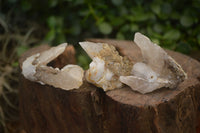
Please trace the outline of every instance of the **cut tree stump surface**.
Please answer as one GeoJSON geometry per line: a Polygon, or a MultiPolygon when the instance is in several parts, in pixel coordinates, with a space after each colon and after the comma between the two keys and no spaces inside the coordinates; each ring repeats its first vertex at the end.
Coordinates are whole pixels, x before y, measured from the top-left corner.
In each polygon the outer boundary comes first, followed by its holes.
{"type": "MultiPolygon", "coordinates": [[[[57,132],[66,133],[200,133],[200,63],[192,58],[176,52],[166,50],[168,54],[174,58],[182,67],[188,75],[188,79],[183,82],[175,89],[171,89],[163,88],[148,94],[143,95],[137,92],[133,91],[127,86],[121,88],[106,92],[86,82],[77,90],[73,90],[67,91],[47,85],[42,85],[38,83],[32,82],[26,79],[21,74],[20,101],[20,111],[22,123],[27,133],[59,133],[57,132]]],[[[136,61],[142,58],[139,48],[132,41],[123,41],[100,39],[88,39],[89,41],[98,42],[104,42],[116,46],[121,55],[127,55],[131,60],[136,61]]],[[[40,51],[46,50],[47,46],[42,46],[30,50],[20,58],[20,67],[25,58],[40,51]]],[[[75,63],[75,57],[70,57],[71,61],[66,63],[75,63]]],[[[53,62],[62,62],[59,58],[53,62]]],[[[55,66],[60,63],[54,63],[55,66]]],[[[71,54],[63,54],[69,56],[71,54]]]]}

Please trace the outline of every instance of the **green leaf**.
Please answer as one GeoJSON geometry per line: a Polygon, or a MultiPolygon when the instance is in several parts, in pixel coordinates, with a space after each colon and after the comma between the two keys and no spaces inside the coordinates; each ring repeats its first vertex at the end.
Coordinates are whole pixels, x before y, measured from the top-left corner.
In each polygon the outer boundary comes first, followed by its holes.
{"type": "Polygon", "coordinates": [[[160,45],[160,41],[158,39],[154,38],[150,39],[153,41],[151,42],[158,44],[156,45],[160,45]]]}
{"type": "Polygon", "coordinates": [[[130,29],[130,25],[128,24],[124,25],[123,25],[120,30],[122,32],[127,33],[130,29]]]}
{"type": "Polygon", "coordinates": [[[82,68],[83,66],[84,71],[85,70],[89,68],[89,64],[91,60],[87,55],[83,54],[81,55],[79,55],[77,61],[78,59],[78,66],[79,64],[82,68]]]}
{"type": "Polygon", "coordinates": [[[131,32],[134,32],[139,30],[139,29],[138,25],[134,24],[131,24],[130,27],[131,32]]]}
{"type": "Polygon", "coordinates": [[[193,18],[191,16],[187,16],[185,15],[181,17],[180,22],[184,27],[189,27],[193,25],[193,18]]]}
{"type": "Polygon", "coordinates": [[[25,45],[21,45],[16,48],[16,49],[18,57],[22,55],[24,52],[28,50],[28,47],[25,45]]]}
{"type": "MultiPolygon", "coordinates": [[[[128,14],[128,9],[124,6],[123,5],[118,8],[120,8],[119,11],[120,16],[123,16],[128,14]]],[[[117,18],[123,19],[121,18],[123,17],[118,17],[114,16],[117,18]]]]}
{"type": "Polygon", "coordinates": [[[18,67],[19,65],[19,63],[18,62],[14,62],[10,65],[12,65],[12,67],[18,67]]]}
{"type": "Polygon", "coordinates": [[[161,8],[163,13],[166,14],[170,14],[172,10],[172,8],[170,4],[168,3],[163,3],[162,7],[161,8]]]}
{"type": "Polygon", "coordinates": [[[85,9],[86,10],[83,10],[80,12],[79,13],[80,16],[84,17],[88,17],[88,16],[90,13],[90,11],[85,9]]]}
{"type": "Polygon", "coordinates": [[[52,29],[46,34],[45,39],[45,40],[49,41],[53,41],[55,39],[55,35],[56,33],[54,29],[52,29]]]}
{"type": "Polygon", "coordinates": [[[167,40],[178,40],[179,39],[181,34],[180,33],[178,30],[173,29],[168,31],[164,34],[163,38],[167,40]]]}
{"type": "Polygon", "coordinates": [[[175,50],[185,54],[189,54],[191,50],[191,48],[189,44],[184,42],[182,42],[178,44],[175,50]]]}
{"type": "Polygon", "coordinates": [[[122,4],[123,0],[111,0],[114,5],[116,6],[120,6],[122,4]]]}
{"type": "Polygon", "coordinates": [[[71,34],[76,36],[80,34],[81,33],[81,29],[80,24],[74,24],[72,28],[71,29],[71,34]]]}
{"type": "Polygon", "coordinates": [[[158,24],[160,23],[155,23],[153,27],[153,30],[158,33],[159,33],[163,32],[163,28],[162,25],[158,24]]]}
{"type": "Polygon", "coordinates": [[[99,29],[101,33],[105,34],[106,35],[111,33],[112,31],[112,27],[109,23],[103,22],[102,24],[101,22],[98,26],[99,29]]]}
{"type": "Polygon", "coordinates": [[[21,6],[24,11],[26,11],[30,10],[32,6],[30,2],[26,0],[22,0],[24,1],[21,1],[21,6]]]}
{"type": "Polygon", "coordinates": [[[55,27],[57,22],[55,21],[57,21],[55,16],[51,16],[47,19],[47,23],[50,28],[54,28],[55,27]]]}
{"type": "Polygon", "coordinates": [[[140,13],[135,14],[132,19],[133,19],[133,21],[141,22],[142,21],[146,21],[155,17],[154,14],[150,13],[142,12],[138,12],[140,13]]]}
{"type": "Polygon", "coordinates": [[[50,0],[48,1],[49,7],[54,7],[58,4],[58,0],[50,0]]]}
{"type": "Polygon", "coordinates": [[[112,25],[114,26],[118,26],[123,24],[125,20],[121,17],[117,17],[113,16],[108,20],[110,20],[112,25]]]}
{"type": "Polygon", "coordinates": [[[161,9],[160,6],[161,5],[156,4],[152,4],[151,6],[151,10],[156,14],[160,14],[161,9]]]}
{"type": "Polygon", "coordinates": [[[143,2],[144,4],[144,0],[135,0],[133,1],[137,3],[135,4],[141,6],[142,4],[143,2]]]}
{"type": "Polygon", "coordinates": [[[172,12],[170,16],[172,20],[173,19],[178,20],[180,19],[180,14],[177,12],[172,12]]]}
{"type": "Polygon", "coordinates": [[[65,35],[61,33],[62,34],[58,34],[55,38],[55,41],[59,44],[66,42],[65,35]]]}
{"type": "Polygon", "coordinates": [[[116,38],[120,40],[124,40],[125,39],[124,35],[120,32],[118,32],[116,36],[116,38]]]}

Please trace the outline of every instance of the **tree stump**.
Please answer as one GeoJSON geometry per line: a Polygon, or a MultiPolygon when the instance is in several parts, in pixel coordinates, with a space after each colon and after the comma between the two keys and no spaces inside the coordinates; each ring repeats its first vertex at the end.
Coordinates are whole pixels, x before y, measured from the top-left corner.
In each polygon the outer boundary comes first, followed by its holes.
{"type": "MultiPolygon", "coordinates": [[[[175,89],[170,89],[164,88],[145,95],[133,91],[127,86],[117,89],[111,91],[105,92],[100,88],[86,82],[79,88],[81,89],[67,91],[47,85],[42,85],[38,83],[29,81],[21,75],[20,78],[21,85],[20,90],[20,113],[23,126],[27,133],[200,133],[200,63],[197,61],[187,56],[172,51],[166,50],[168,54],[174,58],[183,68],[188,75],[188,79],[183,82],[175,89]]],[[[99,42],[106,42],[117,47],[121,55],[127,55],[130,59],[141,58],[141,54],[138,47],[130,41],[122,41],[98,39],[89,39],[90,41],[99,42]]],[[[29,56],[34,53],[47,49],[47,47],[42,46],[28,51],[28,52],[21,57],[20,64],[29,56]]],[[[73,60],[67,63],[75,63],[72,57],[68,58],[67,56],[61,55],[62,58],[73,60]]],[[[53,62],[56,67],[56,62],[62,62],[58,59],[53,62]]],[[[69,56],[71,54],[64,54],[69,56]]]]}

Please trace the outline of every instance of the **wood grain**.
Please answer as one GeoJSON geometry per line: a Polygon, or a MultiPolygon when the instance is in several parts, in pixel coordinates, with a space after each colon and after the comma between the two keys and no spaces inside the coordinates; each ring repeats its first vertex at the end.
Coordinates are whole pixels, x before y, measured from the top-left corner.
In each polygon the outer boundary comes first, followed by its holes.
{"type": "MultiPolygon", "coordinates": [[[[20,99],[20,112],[23,125],[27,133],[56,133],[60,132],[65,133],[200,133],[200,63],[197,61],[189,57],[182,54],[167,50],[165,51],[170,55],[181,65],[188,75],[188,79],[181,83],[177,88],[171,89],[163,88],[148,94],[144,95],[133,91],[127,86],[111,91],[105,92],[101,89],[96,87],[95,86],[84,81],[84,84],[77,90],[67,91],[47,85],[42,85],[25,79],[21,74],[20,78],[21,80],[20,99]]],[[[121,55],[126,55],[133,61],[141,60],[141,54],[138,47],[131,41],[125,41],[98,39],[87,39],[94,42],[104,42],[116,46],[121,55]]],[[[20,64],[22,64],[23,60],[40,49],[39,47],[28,51],[28,53],[21,57],[20,64]]]]}

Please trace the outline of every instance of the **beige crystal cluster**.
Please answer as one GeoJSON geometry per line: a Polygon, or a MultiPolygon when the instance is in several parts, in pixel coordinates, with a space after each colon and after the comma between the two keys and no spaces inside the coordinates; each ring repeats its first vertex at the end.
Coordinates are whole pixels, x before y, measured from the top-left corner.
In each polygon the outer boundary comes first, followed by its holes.
{"type": "Polygon", "coordinates": [[[50,49],[40,53],[35,54],[29,57],[23,62],[22,67],[22,74],[23,74],[25,78],[29,79],[29,80],[38,82],[42,84],[46,84],[51,85],[55,87],[67,90],[76,89],[77,89],[81,86],[83,82],[82,80],[84,75],[84,71],[83,70],[80,66],[76,65],[67,65],[60,70],[59,68],[54,68],[47,66],[48,63],[57,57],[62,53],[63,53],[68,44],[65,43],[60,45],[59,46],[50,48],[50,49]]]}
{"type": "MultiPolygon", "coordinates": [[[[141,51],[143,58],[140,62],[133,63],[126,57],[121,56],[115,48],[114,46],[104,43],[82,42],[79,43],[84,50],[85,50],[92,60],[87,71],[86,70],[85,76],[86,80],[91,83],[101,88],[105,91],[112,90],[120,87],[124,84],[130,86],[131,90],[137,91],[144,94],[151,92],[162,87],[175,88],[179,83],[183,81],[187,78],[187,74],[183,70],[179,64],[171,57],[159,46],[150,41],[150,39],[140,33],[136,33],[135,36],[134,41],[139,47],[141,51]]],[[[82,68],[76,65],[66,65],[63,69],[53,68],[46,65],[54,59],[64,51],[67,44],[62,44],[41,53],[36,54],[28,58],[23,62],[22,71],[23,75],[28,79],[32,81],[36,81],[42,84],[47,84],[67,90],[79,88],[83,82],[84,72],[82,68]]]]}
{"type": "Polygon", "coordinates": [[[104,89],[104,91],[111,90],[115,88],[118,88],[122,86],[122,84],[119,80],[119,77],[122,75],[129,75],[131,71],[132,67],[133,64],[126,58],[119,55],[114,46],[103,43],[84,42],[80,42],[81,47],[85,50],[93,61],[91,62],[89,66],[89,70],[86,71],[86,75],[85,75],[88,82],[95,84],[95,85],[104,89]]]}
{"type": "Polygon", "coordinates": [[[134,41],[136,44],[140,49],[142,53],[143,59],[144,60],[133,65],[133,68],[130,76],[121,76],[120,79],[121,82],[131,87],[132,89],[144,94],[144,93],[148,93],[160,88],[164,87],[171,88],[175,88],[179,83],[183,81],[187,78],[187,74],[186,74],[178,63],[164,51],[161,47],[156,44],[155,44],[148,38],[140,33],[136,33],[135,36],[134,41]]]}

